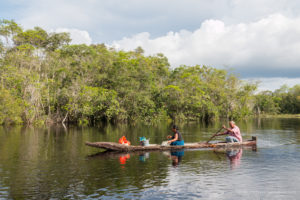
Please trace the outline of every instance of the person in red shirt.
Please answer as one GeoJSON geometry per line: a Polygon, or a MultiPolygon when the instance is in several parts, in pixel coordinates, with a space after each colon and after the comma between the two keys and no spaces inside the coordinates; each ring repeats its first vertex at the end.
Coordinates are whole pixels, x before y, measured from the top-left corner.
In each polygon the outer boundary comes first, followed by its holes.
{"type": "Polygon", "coordinates": [[[217,134],[216,136],[225,135],[229,135],[226,138],[226,142],[242,142],[242,138],[239,127],[235,125],[235,122],[233,121],[231,121],[229,122],[230,128],[227,128],[224,124],[223,127],[226,131],[222,133],[217,134]]]}

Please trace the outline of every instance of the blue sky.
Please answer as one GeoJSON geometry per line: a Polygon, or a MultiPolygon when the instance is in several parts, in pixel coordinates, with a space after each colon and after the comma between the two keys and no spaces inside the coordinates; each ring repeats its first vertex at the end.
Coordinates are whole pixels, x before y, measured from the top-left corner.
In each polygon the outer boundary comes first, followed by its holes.
{"type": "Polygon", "coordinates": [[[242,78],[248,80],[261,80],[260,88],[273,90],[284,84],[291,86],[295,84],[300,84],[300,58],[299,54],[300,50],[300,1],[294,0],[187,0],[89,0],[82,1],[75,0],[0,0],[0,18],[13,19],[25,28],[32,28],[37,25],[49,31],[65,31],[70,32],[74,43],[104,43],[119,49],[130,50],[134,49],[138,46],[142,46],[148,55],[159,53],[164,53],[173,67],[184,64],[188,65],[203,64],[224,69],[231,69],[242,78]]]}

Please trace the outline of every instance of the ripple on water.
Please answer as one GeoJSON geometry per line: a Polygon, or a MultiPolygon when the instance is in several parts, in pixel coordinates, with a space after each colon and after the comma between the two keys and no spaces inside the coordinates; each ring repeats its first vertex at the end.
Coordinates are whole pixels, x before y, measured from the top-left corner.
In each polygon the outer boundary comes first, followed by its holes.
{"type": "Polygon", "coordinates": [[[295,137],[297,137],[297,135],[294,130],[276,130],[272,129],[270,130],[264,129],[266,130],[257,130],[254,135],[258,137],[258,147],[261,148],[267,148],[280,146],[285,145],[297,144],[296,143],[295,137]]]}
{"type": "MultiPolygon", "coordinates": [[[[258,145],[257,152],[245,149],[237,166],[233,166],[225,152],[215,153],[209,150],[203,150],[185,151],[181,161],[178,165],[174,167],[170,157],[159,152],[151,153],[143,160],[139,159],[139,155],[130,154],[126,162],[122,164],[119,156],[98,156],[89,157],[90,152],[84,144],[83,139],[103,139],[102,135],[95,131],[92,135],[76,132],[66,135],[51,134],[47,136],[51,139],[44,142],[43,134],[32,137],[28,134],[23,134],[18,140],[19,134],[9,143],[4,145],[12,147],[4,151],[0,160],[0,198],[25,199],[145,199],[249,199],[295,199],[299,198],[300,179],[298,175],[300,160],[299,132],[293,130],[285,124],[285,128],[277,128],[277,121],[275,125],[263,124],[264,128],[258,128],[250,134],[258,136],[258,145]],[[49,152],[46,160],[42,155],[43,150],[49,152]],[[31,144],[41,145],[36,148],[31,144]],[[23,146],[20,151],[19,146],[23,146]]],[[[191,130],[186,138],[200,138],[191,130]]],[[[104,140],[112,135],[114,140],[117,134],[104,134],[104,140]]],[[[207,138],[212,134],[207,132],[207,138]]]]}

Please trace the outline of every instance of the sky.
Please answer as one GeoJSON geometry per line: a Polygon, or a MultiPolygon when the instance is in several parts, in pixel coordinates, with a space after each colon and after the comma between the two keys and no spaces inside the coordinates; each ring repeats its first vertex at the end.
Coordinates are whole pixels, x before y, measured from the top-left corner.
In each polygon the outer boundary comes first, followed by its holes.
{"type": "Polygon", "coordinates": [[[182,65],[206,65],[221,69],[227,69],[236,74],[241,79],[260,82],[259,90],[274,90],[285,84],[292,86],[300,83],[300,0],[294,0],[87,0],[83,1],[72,0],[0,0],[0,19],[13,19],[26,29],[38,26],[52,32],[70,32],[74,44],[84,43],[88,44],[97,43],[102,43],[120,50],[133,50],[140,46],[144,49],[146,55],[154,55],[161,52],[168,58],[172,68],[182,65]]]}

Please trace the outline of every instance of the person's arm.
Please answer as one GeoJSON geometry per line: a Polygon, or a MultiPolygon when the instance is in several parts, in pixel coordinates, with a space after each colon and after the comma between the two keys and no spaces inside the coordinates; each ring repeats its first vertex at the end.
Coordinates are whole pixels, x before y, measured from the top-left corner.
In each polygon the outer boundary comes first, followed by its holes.
{"type": "Polygon", "coordinates": [[[228,131],[224,131],[226,132],[216,134],[216,136],[227,135],[228,133],[228,131]]]}
{"type": "Polygon", "coordinates": [[[231,129],[227,128],[224,124],[223,127],[223,129],[227,130],[225,132],[216,134],[216,136],[226,135],[230,133],[228,132],[232,132],[231,129]]]}
{"type": "Polygon", "coordinates": [[[178,133],[175,133],[174,139],[168,141],[168,143],[171,143],[178,140],[178,133]]]}
{"type": "Polygon", "coordinates": [[[235,131],[231,130],[233,129],[227,128],[224,124],[223,127],[226,131],[228,135],[229,132],[233,133],[235,131]]]}

